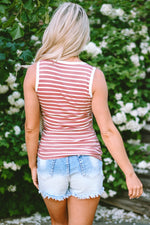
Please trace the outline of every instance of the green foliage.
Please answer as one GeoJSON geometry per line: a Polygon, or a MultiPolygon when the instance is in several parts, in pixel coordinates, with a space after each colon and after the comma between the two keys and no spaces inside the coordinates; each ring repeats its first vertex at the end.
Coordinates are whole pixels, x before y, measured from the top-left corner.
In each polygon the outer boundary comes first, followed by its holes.
{"type": "MultiPolygon", "coordinates": [[[[41,41],[44,30],[49,22],[53,12],[59,4],[66,1],[56,0],[57,1],[44,0],[12,0],[1,0],[0,5],[0,99],[0,191],[0,218],[4,217],[22,215],[29,215],[37,211],[46,213],[45,207],[41,198],[38,194],[32,183],[30,172],[28,166],[27,154],[24,142],[24,122],[25,118],[23,106],[23,92],[22,87],[24,78],[26,71],[20,65],[30,65],[33,61],[37,50],[41,45],[41,41]]],[[[150,7],[150,1],[138,0],[129,1],[115,0],[109,0],[101,1],[93,0],[86,1],[76,0],[72,2],[81,4],[85,9],[89,17],[91,26],[91,42],[95,43],[101,54],[95,53],[96,49],[82,51],[80,58],[88,63],[101,69],[104,73],[107,81],[109,93],[109,107],[118,128],[122,134],[129,157],[132,163],[136,164],[142,160],[148,161],[149,157],[141,148],[142,146],[140,133],[145,124],[149,119],[149,105],[150,75],[149,77],[150,69],[149,63],[150,53],[150,42],[149,37],[150,19],[149,15],[150,7]],[[100,10],[103,4],[111,4],[113,9],[123,9],[125,13],[121,16],[110,16],[104,15],[100,10]],[[124,113],[126,117],[126,122],[118,122],[117,113],[124,113]],[[129,129],[129,122],[134,122],[138,117],[138,121],[129,129]],[[139,144],[134,144],[129,141],[130,139],[139,140],[139,144]],[[128,110],[127,103],[132,103],[132,109],[128,110]],[[135,47],[128,49],[131,43],[135,43],[135,47]],[[137,55],[139,62],[134,62],[137,55]],[[116,94],[121,94],[121,97],[117,97],[116,94]],[[134,60],[130,60],[133,55],[134,60]],[[145,114],[143,110],[147,110],[145,114]]],[[[104,174],[105,178],[104,183],[105,188],[108,193],[110,188],[120,194],[122,190],[126,188],[124,175],[112,159],[101,138],[98,126],[94,120],[94,127],[103,150],[104,170],[104,174]],[[110,175],[114,176],[114,181],[110,181],[110,175]]]]}

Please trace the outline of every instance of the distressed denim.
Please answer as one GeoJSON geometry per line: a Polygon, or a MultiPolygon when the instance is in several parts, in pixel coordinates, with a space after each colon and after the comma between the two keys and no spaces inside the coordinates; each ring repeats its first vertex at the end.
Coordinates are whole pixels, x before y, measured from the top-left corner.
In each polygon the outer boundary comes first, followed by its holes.
{"type": "Polygon", "coordinates": [[[46,197],[61,201],[71,196],[74,196],[80,199],[84,199],[93,198],[101,195],[104,191],[103,184],[103,178],[102,161],[94,157],[86,155],[76,155],[74,156],[70,156],[62,158],[54,159],[42,159],[38,157],[37,161],[39,190],[43,198],[47,198],[46,197]]]}

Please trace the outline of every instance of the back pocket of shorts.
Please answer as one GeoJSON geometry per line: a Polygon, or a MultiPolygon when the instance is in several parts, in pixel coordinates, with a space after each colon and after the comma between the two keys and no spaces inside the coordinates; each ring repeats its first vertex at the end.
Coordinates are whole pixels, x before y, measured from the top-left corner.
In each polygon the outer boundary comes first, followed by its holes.
{"type": "Polygon", "coordinates": [[[48,177],[53,176],[55,163],[56,160],[52,159],[50,160],[46,160],[40,159],[38,158],[37,166],[38,168],[38,175],[42,177],[43,179],[47,179],[48,177]]]}

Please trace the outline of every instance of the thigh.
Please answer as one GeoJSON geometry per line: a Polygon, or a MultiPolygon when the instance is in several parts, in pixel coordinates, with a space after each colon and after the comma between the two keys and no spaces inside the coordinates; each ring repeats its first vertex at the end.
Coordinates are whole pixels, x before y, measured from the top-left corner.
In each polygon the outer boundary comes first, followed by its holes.
{"type": "Polygon", "coordinates": [[[72,197],[69,197],[67,201],[68,213],[68,225],[92,225],[94,218],[95,213],[97,208],[98,202],[99,204],[100,197],[85,199],[79,199],[75,197],[71,196],[72,197]]]}
{"type": "Polygon", "coordinates": [[[45,198],[44,201],[48,210],[50,217],[51,217],[52,225],[55,224],[61,224],[66,225],[68,224],[67,220],[68,222],[67,204],[67,203],[66,199],[62,201],[59,201],[52,199],[45,198]]]}

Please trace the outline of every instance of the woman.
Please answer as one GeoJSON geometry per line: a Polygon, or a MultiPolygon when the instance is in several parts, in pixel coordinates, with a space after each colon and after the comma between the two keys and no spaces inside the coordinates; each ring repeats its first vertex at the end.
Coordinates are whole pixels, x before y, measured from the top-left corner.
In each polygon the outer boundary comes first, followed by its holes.
{"type": "Polygon", "coordinates": [[[103,181],[102,162],[101,158],[102,152],[97,138],[92,125],[92,112],[97,121],[103,140],[112,156],[118,164],[125,175],[130,199],[140,197],[142,193],[142,185],[135,173],[126,153],[121,136],[112,121],[107,102],[108,95],[106,83],[103,73],[99,70],[84,62],[79,59],[79,55],[89,40],[89,22],[86,14],[83,8],[77,4],[71,3],[64,3],[58,8],[44,34],[42,46],[37,53],[34,64],[29,67],[24,82],[25,112],[26,116],[25,129],[26,141],[29,163],[31,171],[33,183],[39,190],[43,198],[51,218],[52,225],[91,225],[103,190],[103,181]],[[42,113],[43,129],[41,140],[39,144],[40,111],[42,113]]]}

